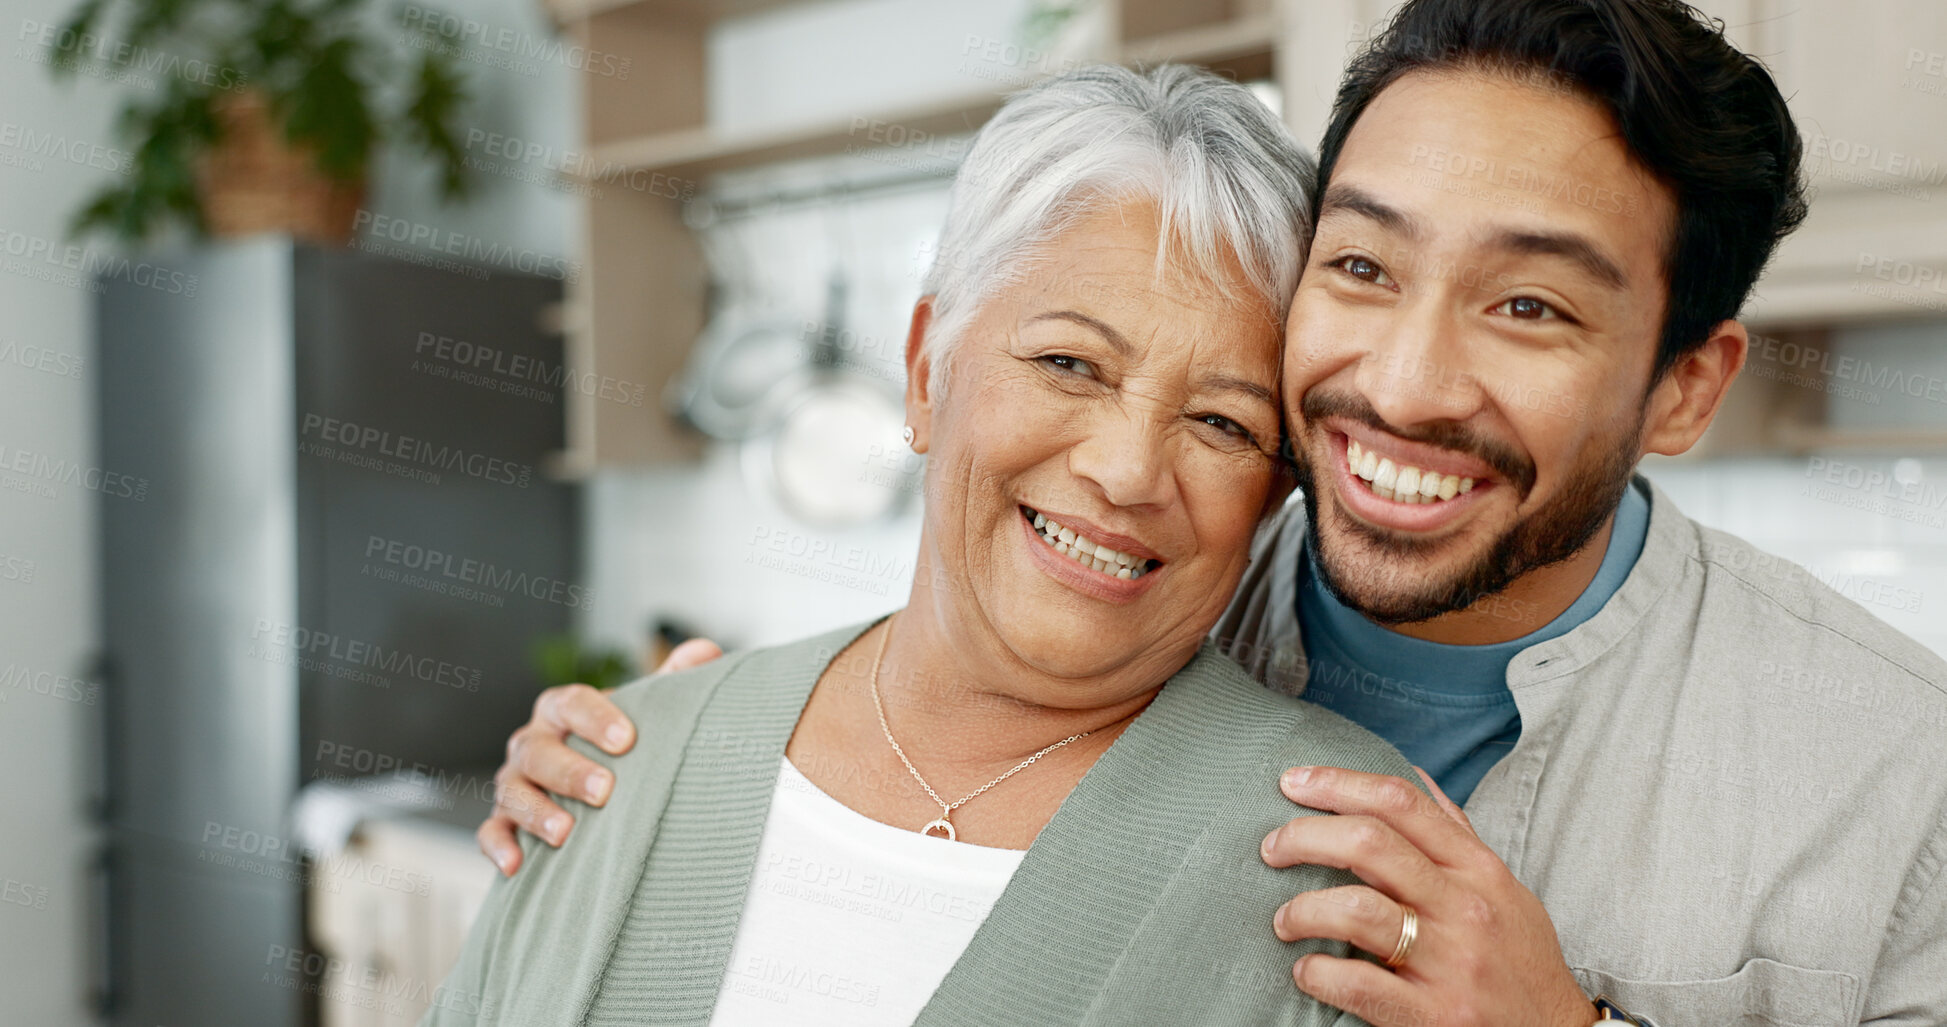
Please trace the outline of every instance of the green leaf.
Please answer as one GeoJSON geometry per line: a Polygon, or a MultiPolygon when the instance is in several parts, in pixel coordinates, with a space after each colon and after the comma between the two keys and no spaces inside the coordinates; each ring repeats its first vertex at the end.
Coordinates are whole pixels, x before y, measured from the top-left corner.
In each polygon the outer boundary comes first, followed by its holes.
{"type": "Polygon", "coordinates": [[[442,197],[449,200],[465,196],[469,186],[462,148],[454,125],[467,100],[464,79],[448,58],[429,53],[422,56],[416,73],[414,95],[405,112],[406,133],[424,150],[440,162],[442,197]]]}
{"type": "Polygon", "coordinates": [[[71,75],[83,64],[89,60],[89,54],[80,47],[81,38],[92,34],[100,20],[105,0],[85,0],[59,29],[54,42],[50,48],[52,59],[50,68],[57,79],[65,75],[71,75]]]}
{"type": "Polygon", "coordinates": [[[326,43],[285,97],[282,111],[287,139],[315,147],[319,169],[331,178],[348,182],[361,179],[381,131],[367,102],[366,91],[352,69],[360,44],[352,37],[339,37],[326,43]]]}

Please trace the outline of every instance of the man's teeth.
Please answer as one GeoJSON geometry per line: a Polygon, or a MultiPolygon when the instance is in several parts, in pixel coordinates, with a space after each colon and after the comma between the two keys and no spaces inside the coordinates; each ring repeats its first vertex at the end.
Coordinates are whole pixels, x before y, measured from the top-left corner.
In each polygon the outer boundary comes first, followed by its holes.
{"type": "Polygon", "coordinates": [[[1145,558],[1128,555],[1080,536],[1070,527],[1064,526],[1040,513],[1024,507],[1032,516],[1032,523],[1040,537],[1058,552],[1091,569],[1125,580],[1139,578],[1153,569],[1153,562],[1145,558]]]}
{"type": "Polygon", "coordinates": [[[1416,467],[1397,465],[1389,459],[1378,456],[1355,441],[1348,439],[1346,457],[1348,469],[1355,475],[1367,482],[1372,491],[1382,498],[1408,504],[1431,503],[1450,499],[1473,490],[1477,479],[1426,471],[1416,467]]]}

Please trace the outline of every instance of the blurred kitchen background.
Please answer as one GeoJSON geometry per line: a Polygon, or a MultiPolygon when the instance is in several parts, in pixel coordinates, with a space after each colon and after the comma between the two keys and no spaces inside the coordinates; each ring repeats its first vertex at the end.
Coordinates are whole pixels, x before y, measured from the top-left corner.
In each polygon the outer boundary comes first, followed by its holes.
{"type": "MultiPolygon", "coordinates": [[[[471,840],[505,736],[548,682],[627,680],[692,633],[735,647],[777,642],[893,608],[910,581],[919,468],[898,443],[903,335],[959,157],[1006,91],[1091,60],[1200,62],[1253,85],[1308,144],[1317,139],[1342,62],[1386,15],[1383,0],[203,0],[116,0],[80,27],[67,0],[11,3],[0,85],[0,674],[0,779],[11,797],[0,834],[0,1010],[17,1024],[407,1024],[426,1007],[493,872],[471,840]]],[[[1818,195],[1810,222],[1784,248],[1748,315],[1760,334],[1730,407],[1697,454],[1647,468],[1687,512],[1803,565],[1883,619],[1947,654],[1947,9],[1930,0],[1825,4],[1719,0],[1702,5],[1775,70],[1801,121],[1818,195]]]]}

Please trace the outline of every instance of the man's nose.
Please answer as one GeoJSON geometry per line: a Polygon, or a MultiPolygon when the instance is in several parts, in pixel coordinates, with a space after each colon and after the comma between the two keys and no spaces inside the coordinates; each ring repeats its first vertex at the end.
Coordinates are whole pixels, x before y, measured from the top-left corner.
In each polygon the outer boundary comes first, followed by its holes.
{"type": "Polygon", "coordinates": [[[1401,306],[1400,316],[1376,339],[1359,364],[1355,384],[1383,420],[1400,426],[1433,421],[1464,421],[1479,411],[1484,393],[1479,381],[1470,370],[1464,336],[1454,317],[1429,298],[1401,306]]]}

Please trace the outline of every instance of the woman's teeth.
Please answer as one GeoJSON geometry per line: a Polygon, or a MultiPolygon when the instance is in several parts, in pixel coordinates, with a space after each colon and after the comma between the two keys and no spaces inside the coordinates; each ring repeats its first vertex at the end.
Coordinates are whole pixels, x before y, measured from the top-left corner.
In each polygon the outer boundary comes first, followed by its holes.
{"type": "Polygon", "coordinates": [[[1154,569],[1155,561],[1128,555],[1080,536],[1071,528],[1063,525],[1030,508],[1022,507],[1023,513],[1029,517],[1038,535],[1056,551],[1091,569],[1125,580],[1139,578],[1154,569]]]}
{"type": "Polygon", "coordinates": [[[1424,471],[1417,467],[1396,465],[1390,459],[1378,457],[1355,441],[1347,439],[1346,455],[1348,469],[1381,498],[1409,504],[1432,503],[1446,500],[1473,490],[1477,479],[1424,471]]]}

